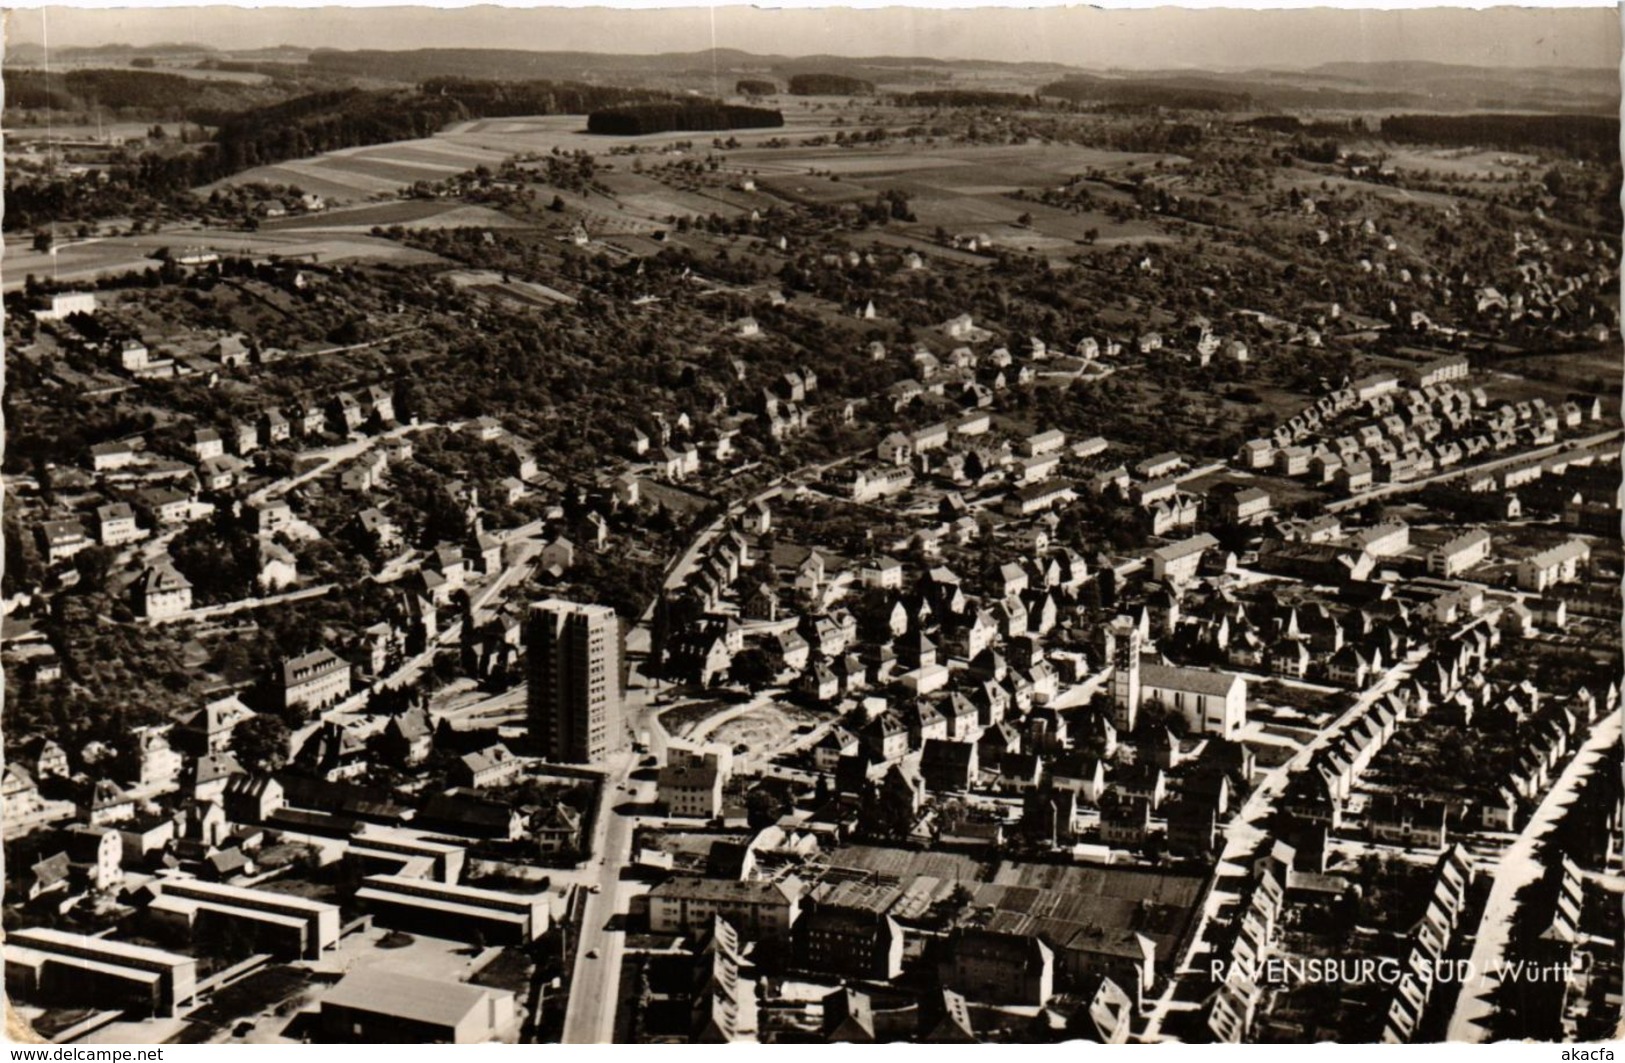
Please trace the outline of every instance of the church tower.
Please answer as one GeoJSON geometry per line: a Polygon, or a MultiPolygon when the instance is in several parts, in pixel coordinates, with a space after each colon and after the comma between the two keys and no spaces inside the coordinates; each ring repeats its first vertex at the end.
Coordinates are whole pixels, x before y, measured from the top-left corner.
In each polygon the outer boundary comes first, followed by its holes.
{"type": "Polygon", "coordinates": [[[1112,689],[1114,710],[1114,723],[1119,733],[1131,733],[1135,728],[1141,695],[1140,681],[1141,633],[1138,625],[1128,616],[1120,615],[1110,623],[1106,636],[1108,656],[1113,665],[1112,689]]]}

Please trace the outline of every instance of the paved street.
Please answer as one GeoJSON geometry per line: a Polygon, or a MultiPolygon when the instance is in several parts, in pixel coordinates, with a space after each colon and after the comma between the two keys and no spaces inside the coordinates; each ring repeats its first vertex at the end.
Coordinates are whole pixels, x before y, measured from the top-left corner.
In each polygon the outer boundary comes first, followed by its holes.
{"type": "Polygon", "coordinates": [[[1494,1009],[1490,999],[1499,981],[1496,966],[1505,959],[1512,919],[1517,909],[1516,893],[1542,876],[1546,867],[1536,859],[1536,844],[1560,821],[1574,799],[1582,782],[1596,769],[1619,770],[1603,760],[1604,753],[1621,735],[1621,710],[1617,710],[1598,723],[1529,818],[1529,822],[1493,867],[1484,871],[1495,876],[1477,931],[1471,957],[1472,980],[1463,984],[1446,1034],[1451,1041],[1482,1042],[1489,1032],[1488,1025],[1494,1009]]]}
{"type": "Polygon", "coordinates": [[[432,422],[422,422],[415,424],[402,425],[379,434],[356,437],[345,443],[322,449],[302,452],[300,458],[315,458],[318,463],[301,473],[274,481],[247,496],[247,504],[251,506],[281,496],[299,485],[332,472],[337,466],[360,456],[385,441],[399,438],[421,431],[441,426],[432,422]]]}
{"type": "MultiPolygon", "coordinates": [[[[587,895],[562,1040],[569,1044],[612,1042],[624,941],[623,926],[633,892],[620,878],[620,869],[629,866],[637,818],[615,810],[626,802],[653,803],[657,788],[653,782],[630,779],[641,754],[616,757],[607,770],[594,839],[598,892],[587,895]]],[[[657,704],[656,682],[642,674],[640,666],[647,656],[655,605],[653,601],[626,638],[626,651],[629,663],[624,718],[631,736],[648,733],[650,752],[663,763],[668,736],[659,718],[666,706],[657,704]]],[[[771,496],[787,482],[810,475],[819,475],[851,458],[801,467],[731,506],[698,533],[668,567],[663,587],[680,587],[702,555],[704,548],[720,534],[729,519],[746,510],[754,501],[771,496]]]]}
{"type": "Polygon", "coordinates": [[[618,754],[609,766],[599,806],[593,841],[596,892],[588,893],[582,918],[562,1040],[565,1044],[605,1044],[612,1043],[625,937],[624,928],[630,897],[621,878],[621,870],[630,864],[630,851],[637,818],[617,810],[618,805],[637,800],[653,801],[655,787],[652,782],[636,783],[630,793],[625,788],[636,759],[631,753],[618,754]]]}
{"type": "Polygon", "coordinates": [[[1332,737],[1405,679],[1427,655],[1420,651],[1395,664],[1379,682],[1363,692],[1336,720],[1324,726],[1292,758],[1266,772],[1223,832],[1224,842],[1210,888],[1195,916],[1197,924],[1190,936],[1190,946],[1175,968],[1176,974],[1148,1010],[1146,1028],[1140,1039],[1148,1043],[1166,1040],[1160,1031],[1170,1012],[1177,1009],[1174,998],[1183,978],[1199,974],[1191,964],[1210,931],[1210,924],[1225,905],[1239,902],[1239,896],[1216,886],[1219,877],[1244,873],[1248,859],[1265,835],[1256,825],[1269,812],[1275,798],[1284,790],[1291,774],[1307,765],[1316,753],[1332,741],[1332,737]]]}

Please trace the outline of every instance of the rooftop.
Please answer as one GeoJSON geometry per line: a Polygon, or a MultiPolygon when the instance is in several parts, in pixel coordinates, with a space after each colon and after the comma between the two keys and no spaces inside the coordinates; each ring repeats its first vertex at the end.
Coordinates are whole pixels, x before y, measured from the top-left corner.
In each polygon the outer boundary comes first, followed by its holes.
{"type": "Polygon", "coordinates": [[[1176,690],[1213,696],[1227,696],[1239,685],[1245,685],[1241,675],[1208,670],[1153,664],[1143,664],[1140,669],[1142,686],[1176,690]]]}
{"type": "Polygon", "coordinates": [[[382,1015],[393,1015],[419,1023],[454,1026],[462,1022],[472,1012],[485,1006],[485,1002],[495,991],[458,982],[433,980],[372,968],[363,968],[347,974],[323,1000],[323,1006],[346,1007],[382,1015]]]}

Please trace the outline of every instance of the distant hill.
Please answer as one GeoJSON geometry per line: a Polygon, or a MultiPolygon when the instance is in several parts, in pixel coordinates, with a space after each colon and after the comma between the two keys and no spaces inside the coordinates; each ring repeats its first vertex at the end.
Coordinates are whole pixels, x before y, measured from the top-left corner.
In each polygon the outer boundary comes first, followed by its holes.
{"type": "MultiPolygon", "coordinates": [[[[218,50],[205,45],[188,43],[163,43],[154,45],[136,46],[120,44],[110,44],[91,47],[52,48],[50,57],[53,62],[65,65],[87,65],[103,59],[111,65],[124,65],[132,58],[160,58],[171,59],[218,54],[218,50]]],[[[29,43],[7,43],[3,57],[8,65],[41,65],[46,59],[45,49],[40,45],[29,43]]]]}
{"type": "Polygon", "coordinates": [[[548,52],[495,49],[420,49],[401,51],[323,49],[312,51],[308,62],[326,71],[376,79],[412,83],[436,76],[477,77],[496,80],[571,79],[603,83],[629,77],[660,78],[725,75],[730,85],[741,76],[772,73],[787,79],[798,74],[820,73],[871,81],[939,80],[956,70],[973,71],[998,70],[1020,71],[1038,79],[1055,76],[1070,69],[1061,64],[947,60],[924,57],[864,57],[759,55],[735,49],[628,55],[581,52],[548,52]]]}
{"type": "Polygon", "coordinates": [[[1222,73],[1182,71],[1113,72],[1112,76],[1072,74],[1042,87],[1041,94],[1110,106],[1155,106],[1175,109],[1364,110],[1399,108],[1448,111],[1494,110],[1543,113],[1617,114],[1620,96],[1617,75],[1609,71],[1559,68],[1497,69],[1432,63],[1335,63],[1299,72],[1268,70],[1222,73]]]}
{"type": "MultiPolygon", "coordinates": [[[[53,50],[52,61],[64,68],[127,68],[133,60],[155,60],[160,67],[192,66],[263,73],[284,83],[283,88],[414,87],[436,78],[465,78],[492,81],[548,81],[617,86],[677,94],[722,95],[746,82],[770,80],[781,86],[807,75],[826,75],[887,90],[980,91],[996,81],[999,91],[1032,92],[1110,107],[1282,111],[1347,110],[1476,111],[1617,114],[1620,92],[1615,70],[1570,68],[1503,68],[1424,62],[1336,62],[1304,70],[1086,70],[1059,64],[887,55],[861,56],[759,54],[736,49],[622,55],[577,51],[453,48],[395,50],[275,47],[233,51],[185,42],[137,47],[121,45],[53,50]]],[[[45,55],[37,44],[11,44],[5,58],[11,69],[38,67],[45,55]]]]}
{"type": "Polygon", "coordinates": [[[1591,111],[1616,114],[1620,96],[1618,71],[1554,67],[1526,68],[1499,68],[1420,62],[1379,62],[1375,63],[1334,63],[1315,68],[1308,74],[1355,83],[1381,86],[1442,108],[1455,109],[1495,108],[1514,110],[1591,111]]]}

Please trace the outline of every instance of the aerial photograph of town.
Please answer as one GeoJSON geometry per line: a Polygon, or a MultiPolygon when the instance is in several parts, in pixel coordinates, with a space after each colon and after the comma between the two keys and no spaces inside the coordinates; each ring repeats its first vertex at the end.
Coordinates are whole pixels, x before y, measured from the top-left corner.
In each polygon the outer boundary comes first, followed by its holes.
{"type": "Polygon", "coordinates": [[[4,58],[3,959],[9,1038],[61,1045],[337,1044],[1598,1042],[1621,1036],[1625,901],[1621,814],[1620,11],[1609,8],[1410,11],[718,9],[325,9],[9,10],[4,58]]]}

